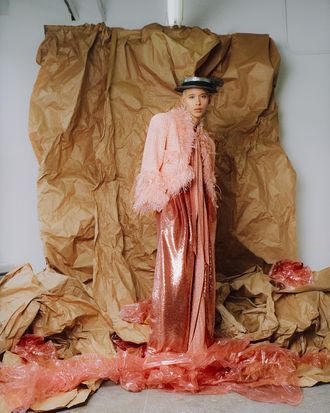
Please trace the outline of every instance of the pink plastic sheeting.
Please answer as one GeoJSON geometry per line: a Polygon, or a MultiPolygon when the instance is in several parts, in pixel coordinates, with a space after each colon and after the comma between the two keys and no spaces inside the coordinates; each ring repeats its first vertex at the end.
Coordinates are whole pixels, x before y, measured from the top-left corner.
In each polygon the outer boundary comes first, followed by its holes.
{"type": "MultiPolygon", "coordinates": [[[[247,340],[221,339],[208,348],[204,354],[193,355],[185,353],[179,354],[172,353],[150,354],[146,351],[146,346],[130,347],[127,342],[124,351],[118,347],[116,356],[110,359],[94,354],[85,354],[66,360],[53,359],[55,349],[50,341],[44,343],[42,339],[29,336],[21,341],[13,350],[24,357],[26,363],[22,365],[3,365],[0,374],[0,393],[10,409],[22,412],[26,411],[34,402],[43,400],[58,393],[68,391],[78,386],[84,380],[109,379],[116,383],[120,383],[127,390],[136,392],[148,388],[156,388],[182,392],[213,394],[223,394],[233,390],[253,400],[296,405],[302,400],[302,393],[297,384],[296,367],[300,360],[297,354],[272,344],[250,345],[247,340]]],[[[319,361],[312,357],[308,362],[316,363],[319,361]]]]}
{"type": "Polygon", "coordinates": [[[54,345],[50,340],[45,344],[43,338],[29,335],[22,338],[12,351],[24,358],[26,362],[20,365],[2,365],[0,372],[0,394],[11,411],[15,411],[21,413],[25,412],[28,408],[36,402],[44,400],[53,395],[71,390],[75,388],[82,382],[88,380],[108,379],[116,376],[113,371],[114,366],[111,360],[96,354],[87,354],[76,356],[66,360],[60,360],[56,358],[56,351],[54,345]]]}
{"type": "Polygon", "coordinates": [[[301,389],[297,386],[296,367],[297,355],[289,351],[272,344],[266,344],[250,346],[248,340],[221,339],[208,348],[205,354],[194,355],[186,353],[179,354],[175,353],[148,354],[144,349],[128,348],[125,352],[119,349],[116,358],[119,383],[126,389],[130,391],[138,391],[148,388],[155,388],[176,391],[209,394],[224,394],[231,391],[235,391],[251,399],[266,402],[283,403],[298,405],[302,398],[301,389]]]}
{"type": "Polygon", "coordinates": [[[283,288],[294,288],[302,285],[309,284],[313,281],[313,274],[311,270],[308,266],[304,266],[302,262],[289,260],[282,260],[277,262],[272,266],[270,270],[269,275],[273,280],[276,284],[283,288]]]}
{"type": "Polygon", "coordinates": [[[128,304],[122,307],[119,314],[120,318],[125,321],[132,323],[137,323],[141,324],[145,323],[149,315],[151,304],[151,298],[146,299],[146,300],[131,304],[128,304]]]}
{"type": "Polygon", "coordinates": [[[51,361],[55,362],[57,359],[56,350],[52,342],[53,341],[49,341],[45,342],[43,337],[36,336],[31,334],[27,334],[21,338],[17,345],[12,348],[12,352],[18,355],[26,361],[35,362],[42,365],[51,361]]]}

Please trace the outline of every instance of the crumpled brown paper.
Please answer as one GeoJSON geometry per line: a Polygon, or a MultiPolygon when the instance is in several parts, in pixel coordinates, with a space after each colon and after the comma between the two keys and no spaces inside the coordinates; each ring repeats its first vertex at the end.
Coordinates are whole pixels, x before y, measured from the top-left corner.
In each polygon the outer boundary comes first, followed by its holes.
{"type": "MultiPolygon", "coordinates": [[[[208,128],[217,148],[216,168],[223,199],[219,208],[216,249],[217,271],[220,278],[237,274],[241,276],[225,280],[219,290],[218,309],[222,316],[222,331],[233,337],[249,336],[254,341],[271,339],[302,352],[307,349],[329,350],[328,299],[327,281],[323,280],[318,289],[285,292],[274,289],[260,267],[283,258],[296,259],[295,206],[295,173],[279,142],[278,114],[274,94],[278,74],[280,58],[274,43],[268,35],[246,34],[218,35],[196,27],[167,28],[153,23],[139,30],[128,30],[88,24],[81,26],[45,26],[45,39],[38,51],[37,61],[41,67],[31,97],[29,128],[30,139],[39,163],[38,202],[41,233],[46,259],[50,268],[35,275],[28,265],[16,270],[2,280],[0,294],[5,311],[1,313],[0,351],[9,350],[27,330],[51,338],[62,357],[90,351],[111,355],[114,350],[109,335],[115,331],[123,340],[141,342],[148,340],[148,327],[124,322],[119,316],[121,306],[147,298],[151,292],[156,250],[156,230],[154,217],[146,216],[139,218],[132,210],[132,186],[140,165],[148,123],[153,114],[170,109],[178,102],[178,95],[173,90],[180,80],[189,75],[219,76],[224,79],[224,86],[214,98],[208,114],[208,128]],[[304,322],[287,318],[285,308],[295,299],[303,306],[306,298],[313,311],[304,322]]],[[[301,373],[306,385],[327,379],[330,374],[318,369],[301,373]]],[[[69,399],[83,396],[69,394],[61,405],[71,405],[69,399]]]]}
{"type": "Polygon", "coordinates": [[[216,248],[217,272],[227,275],[243,272],[252,265],[270,263],[283,258],[296,259],[295,208],[295,174],[279,142],[278,114],[274,94],[280,59],[277,49],[268,35],[254,34],[219,35],[197,27],[170,28],[152,24],[138,30],[128,30],[87,24],[82,26],[45,26],[45,39],[38,50],[37,61],[41,65],[31,98],[29,128],[30,138],[39,163],[39,212],[41,232],[46,258],[50,267],[61,273],[72,275],[91,285],[96,302],[108,315],[116,332],[125,340],[140,341],[144,334],[118,317],[121,306],[147,298],[151,292],[156,250],[156,235],[155,218],[148,216],[140,218],[132,211],[132,186],[140,165],[148,124],[152,115],[169,109],[178,103],[178,95],[173,89],[181,79],[191,74],[222,76],[225,85],[213,99],[208,116],[208,128],[216,144],[218,184],[222,190],[222,200],[218,213],[218,229],[216,248]]]}
{"type": "MultiPolygon", "coordinates": [[[[0,299],[2,305],[0,339],[0,352],[4,352],[3,363],[20,363],[20,358],[9,351],[27,331],[51,339],[54,343],[61,358],[69,358],[76,354],[96,352],[111,357],[114,353],[113,345],[110,337],[114,330],[107,315],[95,302],[83,283],[75,277],[63,275],[50,270],[45,270],[38,274],[33,274],[31,267],[26,265],[11,272],[1,280],[0,299]],[[34,311],[33,316],[29,310],[32,306],[34,311]]],[[[217,308],[222,318],[220,333],[228,337],[244,339],[249,338],[251,342],[270,341],[298,352],[301,356],[309,352],[330,354],[329,338],[330,334],[329,322],[330,318],[330,268],[313,273],[313,284],[283,291],[272,285],[270,277],[262,272],[257,266],[245,273],[232,277],[218,284],[217,308]]],[[[38,411],[48,410],[65,406],[69,407],[86,400],[89,395],[99,387],[100,382],[90,382],[80,386],[73,393],[69,392],[37,404],[32,408],[38,411]]],[[[323,366],[310,364],[300,365],[298,371],[301,386],[311,386],[318,382],[330,382],[330,363],[323,366]]]]}
{"type": "Polygon", "coordinates": [[[284,347],[287,347],[297,351],[302,355],[307,351],[325,351],[330,353],[330,267],[318,272],[313,272],[313,284],[302,286],[293,290],[282,290],[274,294],[275,311],[279,324],[276,332],[274,336],[277,343],[284,347]]]}
{"type": "MultiPolygon", "coordinates": [[[[107,314],[101,310],[84,284],[76,277],[60,274],[47,269],[35,275],[30,265],[25,265],[12,271],[0,279],[0,300],[1,304],[0,321],[0,353],[5,352],[2,359],[2,363],[20,363],[20,358],[9,351],[27,331],[40,336],[51,338],[56,346],[58,354],[61,358],[69,358],[76,354],[91,353],[99,353],[111,358],[115,351],[110,336],[114,331],[112,323],[107,314]]],[[[88,382],[69,392],[60,394],[30,407],[35,411],[46,411],[66,407],[71,407],[83,402],[101,385],[101,381],[88,382]]],[[[6,411],[0,400],[0,408],[6,411]]],[[[146,340],[147,332],[144,339],[146,340]]]]}
{"type": "Polygon", "coordinates": [[[263,273],[260,268],[254,267],[248,272],[237,277],[228,282],[224,282],[219,285],[217,299],[217,308],[221,315],[221,332],[227,336],[238,338],[243,338],[247,336],[252,340],[257,341],[271,337],[278,327],[278,321],[275,312],[274,300],[272,296],[273,292],[273,287],[268,276],[263,273]]]}
{"type": "MultiPolygon", "coordinates": [[[[218,285],[217,296],[217,307],[222,319],[220,332],[226,336],[237,338],[249,338],[253,343],[265,340],[277,343],[282,347],[288,348],[303,355],[307,352],[324,352],[330,355],[330,267],[318,272],[313,272],[313,280],[311,284],[289,289],[280,290],[272,285],[270,277],[262,272],[260,268],[254,267],[244,274],[224,280],[224,282],[218,285]]],[[[305,386],[311,386],[319,381],[330,382],[330,364],[322,368],[307,366],[299,367],[300,385],[305,386]]]]}
{"type": "Polygon", "coordinates": [[[0,342],[0,353],[12,348],[27,331],[40,336],[52,338],[56,346],[60,357],[67,358],[77,354],[94,352],[108,356],[113,355],[115,351],[110,337],[114,330],[111,322],[106,313],[102,312],[84,285],[78,278],[60,274],[50,270],[44,270],[38,274],[34,274],[30,265],[26,265],[13,271],[1,279],[0,284],[1,317],[0,342]]]}

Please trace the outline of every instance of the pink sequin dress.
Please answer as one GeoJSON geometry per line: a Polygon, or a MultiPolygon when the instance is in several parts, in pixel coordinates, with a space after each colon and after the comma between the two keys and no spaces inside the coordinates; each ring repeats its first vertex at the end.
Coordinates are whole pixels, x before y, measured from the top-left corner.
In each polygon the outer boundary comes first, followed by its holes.
{"type": "Polygon", "coordinates": [[[173,352],[178,353],[192,352],[197,353],[206,349],[213,341],[215,310],[215,277],[214,250],[216,226],[216,213],[215,208],[207,194],[203,180],[203,161],[201,153],[201,145],[206,144],[203,139],[203,135],[199,126],[196,131],[190,161],[195,173],[195,177],[188,188],[172,198],[161,212],[157,213],[157,236],[158,242],[150,318],[151,333],[148,348],[149,353],[173,352]]]}

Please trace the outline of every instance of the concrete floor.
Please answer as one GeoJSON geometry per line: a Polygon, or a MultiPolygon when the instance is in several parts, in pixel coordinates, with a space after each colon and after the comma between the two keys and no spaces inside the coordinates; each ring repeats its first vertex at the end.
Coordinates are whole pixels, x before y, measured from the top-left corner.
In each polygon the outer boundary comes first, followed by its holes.
{"type": "Polygon", "coordinates": [[[147,390],[137,393],[131,393],[124,390],[119,386],[107,382],[90,398],[86,404],[67,410],[61,410],[70,413],[187,413],[286,413],[291,412],[326,413],[330,413],[330,384],[324,384],[304,389],[304,398],[300,405],[296,407],[282,404],[275,404],[255,402],[245,398],[235,393],[230,393],[226,395],[190,395],[179,393],[171,393],[158,390],[147,390]]]}

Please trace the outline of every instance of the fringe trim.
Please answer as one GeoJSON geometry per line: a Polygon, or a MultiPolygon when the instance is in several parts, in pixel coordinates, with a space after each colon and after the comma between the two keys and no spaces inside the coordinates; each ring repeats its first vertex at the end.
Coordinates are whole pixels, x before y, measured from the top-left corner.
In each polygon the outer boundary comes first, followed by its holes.
{"type": "Polygon", "coordinates": [[[214,206],[218,207],[216,188],[217,187],[215,173],[214,175],[213,169],[210,163],[210,154],[212,150],[211,146],[208,140],[211,139],[204,130],[204,135],[201,141],[201,151],[203,163],[204,171],[204,180],[207,192],[214,206]]]}
{"type": "Polygon", "coordinates": [[[194,126],[191,115],[182,107],[176,107],[170,111],[173,115],[178,132],[182,158],[184,156],[184,164],[188,164],[190,158],[194,140],[195,134],[194,129],[193,131],[194,126]]]}
{"type": "Polygon", "coordinates": [[[193,169],[190,165],[184,166],[181,165],[174,173],[171,170],[171,174],[162,173],[167,183],[168,193],[172,196],[179,194],[183,189],[183,191],[187,190],[195,176],[193,169]]]}
{"type": "Polygon", "coordinates": [[[216,202],[215,206],[218,207],[219,207],[219,205],[222,199],[222,192],[221,188],[216,184],[218,183],[215,183],[215,186],[214,191],[215,189],[216,202]]]}
{"type": "MultiPolygon", "coordinates": [[[[178,130],[183,164],[188,165],[193,145],[195,134],[193,121],[189,112],[182,107],[176,107],[170,111],[173,115],[178,130]]],[[[217,193],[216,188],[217,188],[215,175],[210,163],[210,156],[212,149],[209,141],[211,139],[203,127],[203,122],[200,123],[201,151],[203,164],[204,180],[207,192],[214,206],[218,207],[217,198],[220,198],[220,191],[217,193]]],[[[195,175],[194,174],[190,166],[192,172],[182,173],[183,177],[181,185],[186,188],[195,175]]],[[[177,183],[172,186],[177,188],[177,183]]],[[[178,193],[177,189],[173,192],[178,193]]],[[[177,182],[182,179],[176,179],[177,182]]],[[[170,189],[171,195],[172,193],[172,189],[170,189]]]]}
{"type": "Polygon", "coordinates": [[[165,207],[169,200],[169,196],[166,192],[166,187],[164,181],[160,172],[145,171],[138,174],[135,185],[135,202],[133,208],[136,212],[145,213],[153,211],[157,211],[159,212],[165,207]]]}

